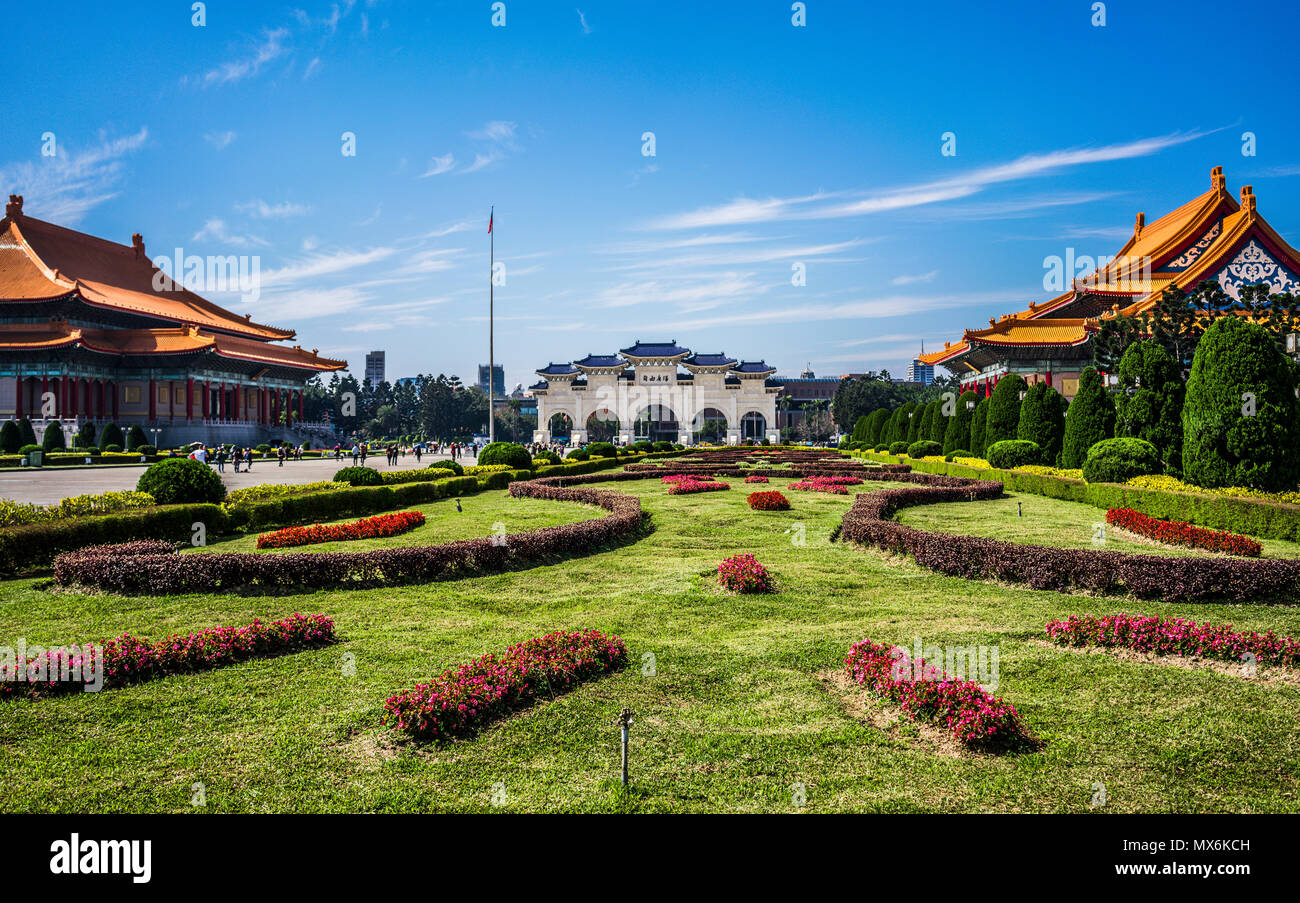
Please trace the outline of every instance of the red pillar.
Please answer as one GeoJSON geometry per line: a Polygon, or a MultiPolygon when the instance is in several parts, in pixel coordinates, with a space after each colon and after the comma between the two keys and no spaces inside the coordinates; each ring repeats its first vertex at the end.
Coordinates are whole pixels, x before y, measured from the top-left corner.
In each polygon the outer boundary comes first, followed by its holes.
{"type": "Polygon", "coordinates": [[[78,411],[79,378],[71,377],[68,379],[69,385],[69,398],[68,413],[71,418],[76,418],[78,411]]]}
{"type": "Polygon", "coordinates": [[[206,380],[203,383],[203,389],[201,403],[201,412],[204,420],[209,419],[210,409],[210,382],[206,380]]]}
{"type": "Polygon", "coordinates": [[[118,397],[119,393],[117,381],[113,379],[110,383],[112,415],[115,421],[118,417],[118,397]]]}
{"type": "Polygon", "coordinates": [[[1052,385],[1052,375],[1049,369],[1045,374],[1045,382],[1049,389],[1052,385]]]}
{"type": "Polygon", "coordinates": [[[174,397],[176,389],[176,384],[173,380],[168,380],[169,396],[169,422],[174,422],[175,410],[174,397]]]}
{"type": "Polygon", "coordinates": [[[25,378],[21,376],[17,376],[16,381],[15,421],[23,417],[23,406],[25,386],[25,378]]]}
{"type": "Polygon", "coordinates": [[[156,380],[151,377],[149,381],[149,398],[148,409],[149,421],[152,422],[156,420],[156,400],[157,396],[156,387],[156,380]]]}
{"type": "Polygon", "coordinates": [[[300,423],[303,418],[303,411],[304,405],[303,394],[303,390],[299,389],[297,393],[298,399],[298,419],[300,423]]]}
{"type": "Polygon", "coordinates": [[[220,383],[218,403],[218,419],[224,421],[226,418],[227,410],[226,385],[224,381],[220,383]]]}
{"type": "Polygon", "coordinates": [[[193,381],[192,377],[187,377],[186,384],[186,422],[192,422],[193,414],[193,381]]]}

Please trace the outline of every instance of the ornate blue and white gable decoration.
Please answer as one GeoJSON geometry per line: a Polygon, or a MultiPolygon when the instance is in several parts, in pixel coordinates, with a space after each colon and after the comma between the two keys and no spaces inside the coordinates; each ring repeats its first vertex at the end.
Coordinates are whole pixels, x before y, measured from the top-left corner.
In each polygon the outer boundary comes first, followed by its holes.
{"type": "Polygon", "coordinates": [[[1263,283],[1268,284],[1272,293],[1289,292],[1300,292],[1300,277],[1273,258],[1256,240],[1252,239],[1218,275],[1217,280],[1227,295],[1240,301],[1240,287],[1263,283]]]}
{"type": "Polygon", "coordinates": [[[1214,224],[1193,246],[1189,248],[1178,258],[1167,263],[1161,270],[1178,272],[1191,267],[1219,236],[1221,229],[1222,222],[1220,221],[1214,224]]]}

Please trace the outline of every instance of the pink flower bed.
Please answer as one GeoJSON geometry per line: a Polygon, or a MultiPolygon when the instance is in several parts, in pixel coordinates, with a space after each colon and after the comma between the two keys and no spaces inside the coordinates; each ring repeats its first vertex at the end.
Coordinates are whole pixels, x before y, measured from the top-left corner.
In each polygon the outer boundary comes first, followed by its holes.
{"type": "Polygon", "coordinates": [[[1292,668],[1300,667],[1300,643],[1290,637],[1277,636],[1273,633],[1237,632],[1229,625],[1198,624],[1190,619],[1121,614],[1101,617],[1085,615],[1049,622],[1045,627],[1048,637],[1055,643],[1068,646],[1120,647],[1160,655],[1201,656],[1239,662],[1244,654],[1253,654],[1258,662],[1292,668]]]}
{"type": "Polygon", "coordinates": [[[671,484],[667,490],[667,494],[676,495],[725,490],[730,488],[728,483],[714,481],[710,478],[688,477],[671,484]]]}
{"type": "Polygon", "coordinates": [[[789,484],[788,488],[800,491],[814,491],[835,494],[848,494],[847,486],[860,484],[864,482],[860,478],[845,476],[814,476],[789,484]]]}
{"type": "Polygon", "coordinates": [[[992,696],[975,682],[951,678],[935,665],[912,660],[904,650],[863,640],[851,646],[845,662],[847,672],[858,683],[898,704],[914,719],[943,721],[956,738],[969,745],[988,745],[1031,739],[1014,706],[992,696]],[[917,679],[910,677],[919,671],[922,675],[934,674],[934,679],[917,679]]]}
{"type": "Polygon", "coordinates": [[[439,740],[470,734],[515,709],[532,704],[539,697],[548,698],[586,681],[625,667],[628,656],[626,645],[619,637],[589,630],[581,632],[555,632],[509,647],[504,656],[487,655],[387,699],[385,721],[418,739],[439,740]]]}
{"type": "Polygon", "coordinates": [[[744,482],[748,484],[756,483],[769,484],[769,478],[765,476],[755,475],[745,476],[744,482]]]}
{"type": "Polygon", "coordinates": [[[325,614],[295,615],[267,624],[255,619],[250,626],[238,627],[215,627],[181,636],[175,634],[157,642],[124,634],[100,647],[91,642],[82,646],[79,655],[66,657],[49,652],[26,661],[19,675],[20,665],[0,666],[0,698],[23,694],[33,696],[84,690],[92,672],[102,667],[103,687],[110,688],[169,675],[211,669],[250,659],[276,655],[332,644],[336,640],[333,621],[325,614]],[[65,674],[82,675],[80,680],[59,680],[61,668],[65,674]]]}
{"type": "Polygon", "coordinates": [[[723,559],[718,568],[719,584],[729,591],[740,593],[764,593],[774,591],[774,581],[770,572],[751,554],[742,554],[723,559]]]}

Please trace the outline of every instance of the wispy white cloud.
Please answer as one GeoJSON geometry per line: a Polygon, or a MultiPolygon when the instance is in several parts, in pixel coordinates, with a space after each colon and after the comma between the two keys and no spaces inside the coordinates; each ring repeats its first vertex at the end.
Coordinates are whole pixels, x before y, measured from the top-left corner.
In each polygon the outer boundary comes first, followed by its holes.
{"type": "Polygon", "coordinates": [[[1007,163],[977,168],[953,177],[907,186],[902,186],[855,199],[832,203],[813,203],[825,200],[830,196],[819,194],[808,196],[759,200],[740,198],[724,204],[659,218],[650,223],[649,228],[662,230],[727,226],[787,220],[818,220],[850,217],[922,206],[969,197],[997,184],[1045,176],[1083,165],[1149,156],[1203,136],[1206,131],[1166,135],[1099,147],[1065,149],[1023,156],[1007,163]]]}
{"type": "Polygon", "coordinates": [[[516,122],[497,120],[486,122],[482,128],[466,133],[472,139],[503,144],[508,144],[514,141],[517,126],[516,122]]]}
{"type": "Polygon", "coordinates": [[[197,81],[204,87],[217,86],[236,83],[256,75],[269,63],[279,58],[288,52],[285,42],[291,32],[286,28],[265,29],[261,40],[246,54],[238,58],[220,64],[205,72],[197,81]]]}
{"type": "Polygon", "coordinates": [[[891,284],[897,286],[903,286],[912,284],[932,282],[938,276],[938,270],[934,270],[921,274],[905,274],[895,277],[891,280],[891,284]]]}
{"type": "Polygon", "coordinates": [[[232,233],[223,219],[214,217],[207,220],[199,231],[194,234],[191,240],[199,242],[211,242],[219,244],[239,247],[260,246],[266,246],[270,244],[265,240],[256,236],[232,233]]]}
{"type": "Polygon", "coordinates": [[[365,250],[343,249],[331,254],[319,254],[291,262],[279,268],[264,270],[261,275],[261,283],[264,288],[290,284],[303,280],[338,274],[390,258],[397,253],[397,249],[390,247],[378,247],[365,250]]]}
{"type": "Polygon", "coordinates": [[[592,30],[587,21],[585,15],[581,9],[576,9],[579,19],[581,28],[584,34],[590,34],[592,30]]]}
{"type": "Polygon", "coordinates": [[[311,58],[303,74],[303,82],[309,79],[318,72],[321,67],[321,60],[319,56],[311,58]]]}
{"type": "Polygon", "coordinates": [[[310,206],[285,201],[277,204],[271,204],[261,199],[256,199],[249,202],[234,205],[235,210],[260,219],[278,219],[306,215],[311,212],[310,206]]]}
{"type": "Polygon", "coordinates": [[[226,130],[206,133],[203,137],[206,142],[212,145],[215,149],[219,151],[223,150],[235,141],[237,137],[237,133],[232,130],[226,130]]]}
{"type": "Polygon", "coordinates": [[[855,239],[842,242],[816,245],[780,245],[757,248],[745,246],[731,251],[706,254],[690,254],[660,259],[641,260],[608,268],[612,271],[630,271],[646,269],[674,269],[688,267],[715,266],[738,266],[788,260],[812,261],[825,258],[829,255],[868,243],[868,239],[855,239]]]}
{"type": "Polygon", "coordinates": [[[476,172],[502,159],[504,155],[501,152],[493,150],[486,153],[476,153],[474,161],[468,166],[460,170],[461,175],[476,172]]]}
{"type": "Polygon", "coordinates": [[[84,149],[69,152],[65,143],[56,145],[58,155],[33,161],[23,161],[0,166],[0,186],[8,193],[24,195],[26,203],[25,211],[34,216],[68,225],[77,223],[94,207],[117,196],[116,187],[123,174],[125,158],[145,145],[149,134],[146,126],[132,135],[111,139],[102,136],[96,144],[84,149]]]}
{"type": "Polygon", "coordinates": [[[442,174],[452,170],[455,164],[454,156],[451,152],[441,156],[436,156],[431,159],[429,166],[426,171],[422,174],[421,178],[425,178],[436,175],[442,174]]]}

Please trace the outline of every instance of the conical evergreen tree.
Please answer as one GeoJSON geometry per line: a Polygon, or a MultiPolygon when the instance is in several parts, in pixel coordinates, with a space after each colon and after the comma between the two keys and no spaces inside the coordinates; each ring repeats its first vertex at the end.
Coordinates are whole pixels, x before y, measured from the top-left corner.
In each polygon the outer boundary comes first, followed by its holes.
{"type": "Polygon", "coordinates": [[[1064,439],[1061,456],[1061,466],[1068,469],[1080,469],[1092,445],[1104,439],[1112,438],[1114,434],[1115,418],[1114,404],[1095,369],[1088,367],[1081,373],[1078,391],[1066,410],[1064,439]]]}
{"type": "Polygon", "coordinates": [[[42,442],[43,449],[47,452],[66,449],[66,444],[62,428],[60,424],[56,422],[48,425],[45,430],[42,442]]]}
{"type": "Polygon", "coordinates": [[[1039,446],[1044,464],[1053,465],[1057,463],[1060,456],[1064,434],[1064,402],[1059,394],[1044,383],[1037,383],[1029,387],[1022,403],[1016,438],[1035,442],[1039,446]]]}
{"type": "Polygon", "coordinates": [[[12,454],[18,452],[22,445],[19,429],[13,421],[5,421],[0,428],[0,453],[12,454]]]}
{"type": "Polygon", "coordinates": [[[945,455],[960,450],[973,451],[972,446],[971,428],[974,420],[975,408],[980,400],[978,394],[968,389],[962,393],[957,402],[956,409],[952,417],[948,418],[943,440],[943,451],[945,455]]]}
{"type": "Polygon", "coordinates": [[[987,396],[979,400],[973,414],[971,428],[971,444],[969,449],[975,457],[983,457],[986,447],[985,441],[987,417],[990,400],[987,396]]]}

